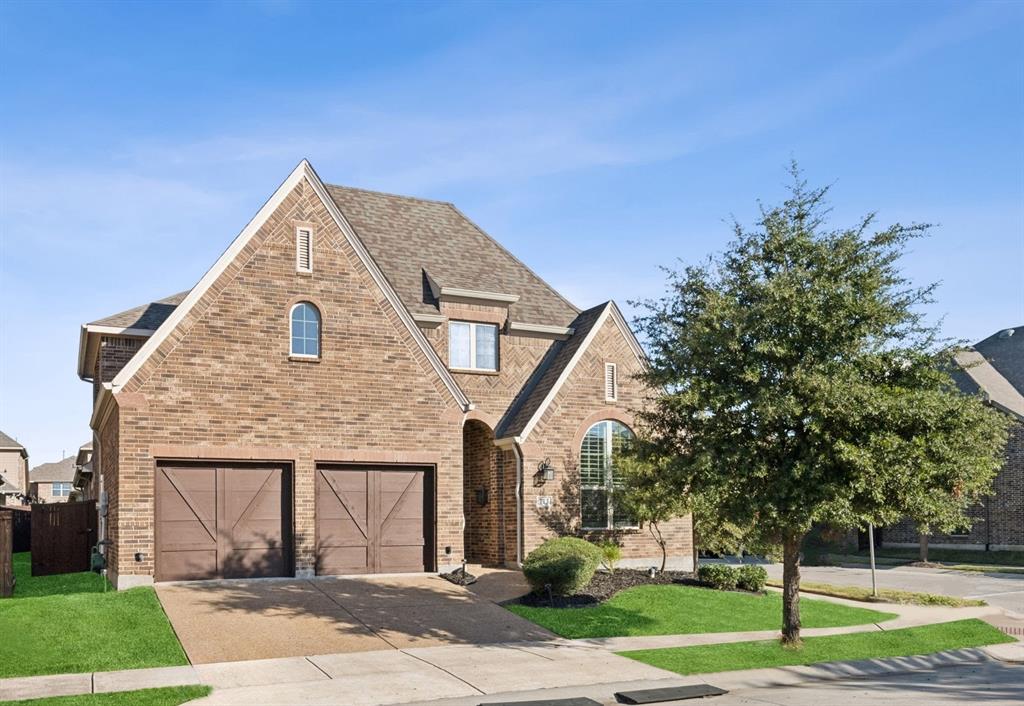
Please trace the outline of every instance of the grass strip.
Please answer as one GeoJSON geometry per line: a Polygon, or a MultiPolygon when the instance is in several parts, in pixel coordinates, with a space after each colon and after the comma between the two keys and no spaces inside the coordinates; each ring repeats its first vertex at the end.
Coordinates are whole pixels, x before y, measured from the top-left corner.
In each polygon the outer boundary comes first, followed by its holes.
{"type": "MultiPolygon", "coordinates": [[[[717,590],[680,585],[652,585],[636,587],[623,591],[600,605],[583,608],[563,608],[535,607],[516,604],[506,605],[507,609],[566,638],[580,638],[775,630],[780,626],[782,611],[781,595],[777,593],[757,594],[717,590]]],[[[894,614],[805,598],[801,603],[802,623],[807,627],[834,627],[874,623],[895,618],[894,614]]]]}
{"type": "Polygon", "coordinates": [[[980,620],[972,619],[953,622],[893,630],[805,638],[800,649],[784,648],[779,640],[769,640],[622,652],[622,655],[649,665],[684,675],[774,667],[928,654],[941,651],[1012,642],[1013,638],[980,620]]]}
{"type": "MultiPolygon", "coordinates": [[[[929,548],[928,555],[930,561],[974,565],[1024,567],[1024,551],[1018,550],[998,550],[986,551],[963,549],[929,548]]],[[[883,558],[902,559],[913,562],[919,561],[920,555],[919,547],[881,547],[876,550],[876,558],[883,558]]],[[[855,554],[863,561],[868,561],[869,554],[866,550],[855,554]]]]}
{"type": "MultiPolygon", "coordinates": [[[[800,586],[801,592],[811,593],[865,602],[907,604],[913,605],[957,607],[986,606],[986,602],[982,600],[961,598],[936,594],[914,592],[891,589],[879,589],[877,597],[873,596],[870,588],[851,586],[837,586],[831,584],[801,581],[800,586]]],[[[767,585],[780,588],[783,586],[782,581],[775,579],[768,579],[767,585]]]]}
{"type": "Polygon", "coordinates": [[[53,697],[27,700],[0,702],[0,706],[176,706],[207,695],[211,692],[210,687],[197,685],[147,689],[122,692],[53,697]]]}
{"type": "Polygon", "coordinates": [[[15,566],[17,580],[14,596],[0,602],[0,678],[65,673],[73,673],[184,665],[188,663],[153,588],[143,587],[124,591],[104,590],[104,581],[97,575],[88,573],[32,578],[27,555],[19,554],[15,566]]]}

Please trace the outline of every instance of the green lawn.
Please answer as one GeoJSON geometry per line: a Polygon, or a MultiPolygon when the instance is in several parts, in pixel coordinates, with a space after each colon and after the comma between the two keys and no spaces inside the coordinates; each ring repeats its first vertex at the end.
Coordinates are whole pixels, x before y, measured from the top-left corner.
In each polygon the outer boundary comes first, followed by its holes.
{"type": "MultiPolygon", "coordinates": [[[[780,629],[782,611],[781,594],[771,592],[764,596],[679,585],[637,586],[622,592],[601,605],[584,608],[562,608],[530,607],[516,604],[506,605],[509,610],[566,638],[580,638],[768,630],[780,629]]],[[[837,627],[878,622],[894,618],[894,614],[803,598],[801,602],[801,616],[804,627],[837,627]]]]}
{"type": "Polygon", "coordinates": [[[0,706],[175,706],[210,694],[210,688],[205,686],[182,686],[100,694],[91,694],[16,701],[1,701],[0,706]]]}
{"type": "Polygon", "coordinates": [[[797,650],[786,648],[777,640],[770,640],[624,652],[619,654],[653,666],[685,675],[737,670],[925,654],[947,650],[1010,642],[1014,639],[982,621],[973,619],[948,623],[881,632],[877,631],[841,635],[804,638],[803,648],[797,650]]]}
{"type": "Polygon", "coordinates": [[[186,658],[153,589],[139,588],[118,592],[113,590],[97,575],[86,573],[47,577],[32,577],[27,553],[16,554],[15,569],[17,581],[13,598],[0,601],[0,678],[48,674],[114,670],[187,664],[186,658]]]}
{"type": "MultiPolygon", "coordinates": [[[[800,592],[814,593],[866,602],[884,602],[902,604],[955,607],[986,606],[987,602],[977,599],[969,599],[936,594],[887,589],[879,589],[877,597],[873,596],[871,588],[851,586],[838,586],[832,584],[800,581],[800,592]]],[[[782,589],[782,580],[768,579],[766,585],[782,589]]]]}

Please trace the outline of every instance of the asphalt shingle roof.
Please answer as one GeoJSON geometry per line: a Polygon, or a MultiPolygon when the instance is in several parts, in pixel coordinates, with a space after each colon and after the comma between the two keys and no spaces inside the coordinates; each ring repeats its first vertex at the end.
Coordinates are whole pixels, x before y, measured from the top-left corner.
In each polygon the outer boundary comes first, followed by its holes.
{"type": "Polygon", "coordinates": [[[70,456],[57,462],[40,464],[32,469],[29,474],[29,479],[30,483],[42,482],[70,482],[74,479],[75,471],[75,456],[70,456]]]}
{"type": "Polygon", "coordinates": [[[450,203],[426,200],[327,184],[328,192],[409,310],[414,313],[438,313],[438,308],[426,282],[426,274],[440,285],[474,290],[518,295],[521,299],[510,306],[510,319],[519,322],[565,326],[577,316],[578,310],[525,265],[494,240],[450,203]]]}
{"type": "Polygon", "coordinates": [[[566,368],[592,328],[598,321],[602,313],[611,303],[607,302],[580,313],[569,326],[575,331],[568,340],[556,342],[549,350],[527,383],[518,400],[514,401],[505,417],[498,425],[495,437],[500,438],[520,435],[566,368]]]}
{"type": "Polygon", "coordinates": [[[156,330],[187,295],[189,291],[184,291],[154,302],[137,306],[122,312],[91,322],[90,325],[156,330]]]}
{"type": "Polygon", "coordinates": [[[5,433],[0,430],[0,448],[9,448],[24,449],[24,446],[5,433]]]}
{"type": "Polygon", "coordinates": [[[977,343],[972,347],[980,353],[1019,393],[1024,394],[1024,325],[1013,328],[1005,329],[977,343]]]}

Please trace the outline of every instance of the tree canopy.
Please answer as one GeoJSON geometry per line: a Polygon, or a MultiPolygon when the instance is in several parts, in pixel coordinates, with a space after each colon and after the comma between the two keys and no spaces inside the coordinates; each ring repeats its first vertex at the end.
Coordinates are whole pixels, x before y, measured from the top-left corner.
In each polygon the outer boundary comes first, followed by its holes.
{"type": "Polygon", "coordinates": [[[940,524],[954,524],[959,512],[990,487],[1006,437],[1006,419],[977,398],[958,392],[947,369],[954,351],[924,318],[923,307],[931,302],[936,285],[916,286],[900,271],[899,260],[909,242],[926,235],[929,225],[896,225],[877,229],[873,213],[848,228],[828,227],[827,188],[809,188],[794,164],[789,196],[781,205],[763,208],[754,228],[734,224],[734,239],[724,253],[702,264],[669,271],[667,293],[646,303],[637,324],[648,345],[651,364],[642,377],[651,388],[665,391],[638,414],[645,446],[678,493],[694,489],[723,521],[755,529],[764,541],[783,544],[785,592],[783,630],[786,640],[799,640],[798,559],[803,537],[815,522],[850,527],[893,522],[906,515],[925,516],[940,524]]]}

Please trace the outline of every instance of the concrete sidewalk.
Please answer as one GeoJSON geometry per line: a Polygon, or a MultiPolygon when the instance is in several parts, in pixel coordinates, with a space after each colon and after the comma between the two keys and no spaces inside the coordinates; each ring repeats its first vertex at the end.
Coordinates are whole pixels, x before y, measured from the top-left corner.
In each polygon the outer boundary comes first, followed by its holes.
{"type": "MultiPolygon", "coordinates": [[[[628,681],[677,679],[677,675],[616,655],[616,651],[774,639],[778,631],[743,632],[569,640],[562,639],[482,645],[453,645],[200,664],[177,667],[0,679],[0,701],[54,696],[109,692],[204,683],[215,688],[209,704],[235,703],[251,705],[287,702],[372,704],[432,700],[464,696],[469,697],[538,688],[554,688],[628,681]]],[[[886,605],[877,606],[900,616],[884,623],[835,628],[803,629],[806,636],[887,630],[980,617],[1000,617],[1003,611],[992,607],[956,608],[886,605]]],[[[1024,661],[1024,643],[999,646],[993,657],[1009,661],[1024,661]]],[[[829,600],[863,606],[843,599],[829,600]]]]}

